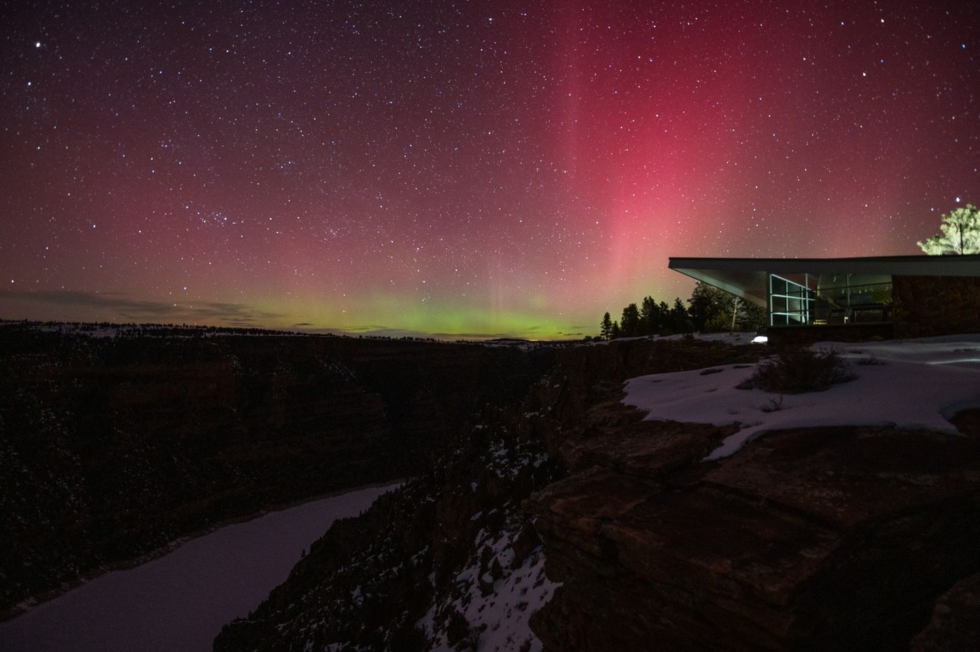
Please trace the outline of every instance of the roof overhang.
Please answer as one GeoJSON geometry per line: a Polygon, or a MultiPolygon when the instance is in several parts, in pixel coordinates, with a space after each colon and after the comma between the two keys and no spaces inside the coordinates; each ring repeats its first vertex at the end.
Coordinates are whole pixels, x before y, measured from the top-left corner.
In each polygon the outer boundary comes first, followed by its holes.
{"type": "Polygon", "coordinates": [[[903,256],[848,258],[795,258],[791,259],[753,258],[669,258],[669,268],[733,294],[760,306],[767,306],[768,274],[857,274],[903,276],[947,276],[980,277],[980,255],[958,256],[903,256]]]}

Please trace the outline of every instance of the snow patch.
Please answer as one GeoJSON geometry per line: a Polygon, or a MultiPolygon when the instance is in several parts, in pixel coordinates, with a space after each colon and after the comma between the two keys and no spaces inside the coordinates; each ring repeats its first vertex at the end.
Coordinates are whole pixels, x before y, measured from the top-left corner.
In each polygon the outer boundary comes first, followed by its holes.
{"type": "Polygon", "coordinates": [[[710,454],[705,460],[716,460],[733,454],[754,438],[768,431],[804,427],[862,425],[919,428],[955,434],[958,430],[947,420],[960,410],[980,407],[980,334],[910,340],[848,344],[825,342],[814,345],[815,349],[837,349],[845,360],[851,363],[858,379],[831,387],[827,391],[792,395],[780,395],[757,390],[740,390],[735,387],[754,374],[757,365],[727,365],[708,375],[699,370],[643,376],[627,381],[624,403],[649,412],[644,420],[707,423],[720,426],[738,423],[741,429],[710,454]],[[853,364],[863,360],[885,364],[853,364]]]}
{"type": "Polygon", "coordinates": [[[450,646],[442,623],[448,610],[455,610],[465,618],[476,641],[476,652],[516,652],[529,642],[531,652],[541,652],[542,644],[530,629],[529,620],[552,596],[559,584],[548,580],[544,572],[544,552],[539,545],[518,566],[511,544],[516,531],[504,532],[492,537],[481,530],[476,537],[477,548],[480,552],[456,578],[456,585],[462,590],[453,597],[435,603],[417,624],[434,643],[431,649],[435,652],[450,652],[455,649],[450,646]],[[489,570],[480,575],[482,557],[490,558],[487,568],[498,564],[504,573],[495,581],[489,570]],[[492,591],[485,593],[484,587],[492,585],[492,591]]]}

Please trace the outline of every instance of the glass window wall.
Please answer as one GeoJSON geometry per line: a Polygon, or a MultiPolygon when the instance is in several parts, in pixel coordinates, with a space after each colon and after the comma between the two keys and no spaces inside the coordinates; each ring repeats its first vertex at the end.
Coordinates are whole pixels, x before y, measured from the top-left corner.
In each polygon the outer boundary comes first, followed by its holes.
{"type": "Polygon", "coordinates": [[[819,274],[780,275],[770,274],[769,279],[770,324],[775,326],[796,325],[816,325],[891,322],[892,302],[892,281],[890,276],[847,274],[819,274]]]}

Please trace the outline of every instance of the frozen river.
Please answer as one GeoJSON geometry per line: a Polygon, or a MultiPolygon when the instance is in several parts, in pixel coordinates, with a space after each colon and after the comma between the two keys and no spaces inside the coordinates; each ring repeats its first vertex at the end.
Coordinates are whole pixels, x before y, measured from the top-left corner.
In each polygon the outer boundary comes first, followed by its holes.
{"type": "Polygon", "coordinates": [[[204,536],[186,542],[171,553],[131,569],[107,573],[0,626],[0,650],[7,652],[140,652],[209,651],[222,625],[255,609],[274,587],[284,581],[302,553],[337,519],[357,515],[368,508],[378,496],[397,485],[353,491],[265,515],[247,522],[228,525],[204,536]]]}

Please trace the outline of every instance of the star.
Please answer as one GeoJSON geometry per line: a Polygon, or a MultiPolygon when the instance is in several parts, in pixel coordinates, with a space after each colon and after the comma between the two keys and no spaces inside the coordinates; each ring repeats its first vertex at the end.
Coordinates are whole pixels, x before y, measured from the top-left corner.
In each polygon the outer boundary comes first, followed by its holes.
{"type": "MultiPolygon", "coordinates": [[[[647,2],[587,3],[577,12],[554,2],[520,10],[424,1],[391,13],[355,11],[344,3],[212,4],[175,0],[173,13],[133,14],[116,5],[42,5],[11,17],[11,34],[36,34],[34,57],[6,48],[0,54],[8,82],[0,113],[0,196],[0,278],[36,278],[31,290],[115,293],[149,305],[168,304],[167,288],[185,288],[186,305],[240,304],[258,325],[287,328],[299,323],[358,332],[369,325],[439,333],[491,333],[545,337],[591,328],[606,309],[652,295],[658,301],[690,296],[690,282],[667,269],[667,256],[822,256],[911,255],[951,208],[973,202],[980,156],[976,117],[980,112],[977,17],[969,8],[890,7],[887,17],[870,2],[824,7],[798,2],[780,10],[749,0],[720,3],[647,2]],[[34,256],[48,241],[59,255],[34,256]]],[[[6,301],[0,294],[0,318],[117,318],[95,300],[72,307],[6,301]]],[[[186,312],[158,312],[142,318],[181,321],[186,312]]]]}

